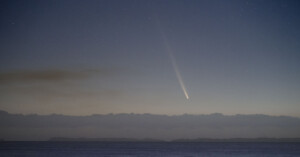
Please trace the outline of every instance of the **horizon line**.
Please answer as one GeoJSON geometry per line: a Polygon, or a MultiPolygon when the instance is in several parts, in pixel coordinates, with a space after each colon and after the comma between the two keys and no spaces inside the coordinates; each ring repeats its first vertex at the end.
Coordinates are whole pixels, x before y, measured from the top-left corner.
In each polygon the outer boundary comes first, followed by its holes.
{"type": "Polygon", "coordinates": [[[50,138],[42,140],[13,140],[1,138],[0,142],[32,142],[36,141],[47,142],[300,142],[300,137],[249,137],[251,138],[243,137],[221,138],[206,138],[202,137],[196,138],[177,138],[168,140],[164,139],[154,138],[140,138],[120,137],[97,137],[93,138],[85,137],[50,137],[50,138]]]}

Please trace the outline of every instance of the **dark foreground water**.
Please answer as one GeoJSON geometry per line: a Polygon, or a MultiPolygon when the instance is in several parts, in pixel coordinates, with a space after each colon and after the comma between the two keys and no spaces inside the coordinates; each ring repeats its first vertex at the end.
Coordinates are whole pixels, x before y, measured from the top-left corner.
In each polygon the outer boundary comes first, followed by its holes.
{"type": "Polygon", "coordinates": [[[221,143],[201,142],[197,143],[171,142],[0,142],[0,156],[3,157],[19,156],[26,157],[77,157],[110,156],[127,157],[125,156],[151,157],[155,156],[170,157],[190,157],[194,156],[205,157],[300,157],[300,143],[228,143],[221,143]]]}

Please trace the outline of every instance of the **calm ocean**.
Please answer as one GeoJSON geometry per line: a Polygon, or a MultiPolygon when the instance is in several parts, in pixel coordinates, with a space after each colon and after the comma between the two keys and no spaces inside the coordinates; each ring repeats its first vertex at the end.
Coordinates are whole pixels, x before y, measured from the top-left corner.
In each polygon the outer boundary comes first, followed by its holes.
{"type": "Polygon", "coordinates": [[[211,142],[158,142],[0,142],[0,157],[12,157],[16,156],[29,157],[82,157],[115,156],[119,157],[124,156],[151,157],[155,156],[172,157],[190,157],[194,156],[205,157],[296,157],[300,157],[300,143],[259,143],[251,142],[247,143],[215,142],[217,143],[211,142]]]}

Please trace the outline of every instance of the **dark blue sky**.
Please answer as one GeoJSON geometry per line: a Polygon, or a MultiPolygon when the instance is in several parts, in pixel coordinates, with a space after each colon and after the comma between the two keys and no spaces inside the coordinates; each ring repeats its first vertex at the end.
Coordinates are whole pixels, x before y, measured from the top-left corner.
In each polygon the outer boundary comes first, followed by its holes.
{"type": "Polygon", "coordinates": [[[60,113],[81,115],[95,113],[117,113],[124,112],[173,114],[192,113],[210,113],[219,112],[227,114],[248,113],[260,113],[276,115],[289,115],[300,116],[300,106],[299,102],[300,88],[300,28],[300,3],[296,1],[269,1],[265,0],[253,1],[240,0],[174,1],[144,1],[140,0],[120,1],[81,1],[71,0],[21,1],[1,1],[1,12],[0,31],[1,37],[0,48],[1,54],[0,61],[1,79],[0,90],[1,94],[0,109],[21,113],[60,113]],[[170,58],[167,51],[167,46],[162,37],[163,32],[174,56],[190,99],[186,100],[178,81],[170,58]]]}

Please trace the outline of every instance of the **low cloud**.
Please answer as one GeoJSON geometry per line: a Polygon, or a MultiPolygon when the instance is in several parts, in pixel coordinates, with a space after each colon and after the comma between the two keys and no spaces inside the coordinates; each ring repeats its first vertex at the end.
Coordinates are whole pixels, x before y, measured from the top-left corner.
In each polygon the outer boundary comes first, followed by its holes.
{"type": "MultiPolygon", "coordinates": [[[[104,69],[68,70],[58,70],[54,69],[42,70],[24,70],[5,72],[0,72],[0,108],[14,111],[19,110],[31,112],[34,111],[41,113],[47,113],[58,112],[67,109],[77,107],[98,105],[120,96],[123,92],[120,89],[110,86],[111,80],[110,78],[116,77],[116,74],[119,72],[118,69],[104,69]]],[[[82,110],[70,110],[70,113],[76,113],[82,110]]]]}
{"type": "Polygon", "coordinates": [[[90,70],[92,69],[86,70],[66,70],[52,69],[48,69],[46,70],[19,70],[7,72],[0,72],[0,83],[9,83],[38,82],[54,82],[68,80],[77,80],[86,79],[93,76],[97,75],[106,76],[110,75],[113,73],[109,70],[98,70],[100,69],[94,70],[90,70]]]}
{"type": "Polygon", "coordinates": [[[0,138],[11,140],[46,140],[52,137],[69,137],[76,138],[80,137],[93,138],[111,138],[115,137],[128,138],[150,138],[167,140],[184,138],[184,139],[207,138],[255,138],[259,137],[282,138],[298,138],[300,135],[300,118],[295,117],[281,116],[255,115],[237,115],[229,116],[220,114],[200,115],[179,115],[173,116],[146,114],[115,114],[99,115],[83,116],[49,115],[31,115],[11,114],[4,111],[0,111],[0,138]]]}

